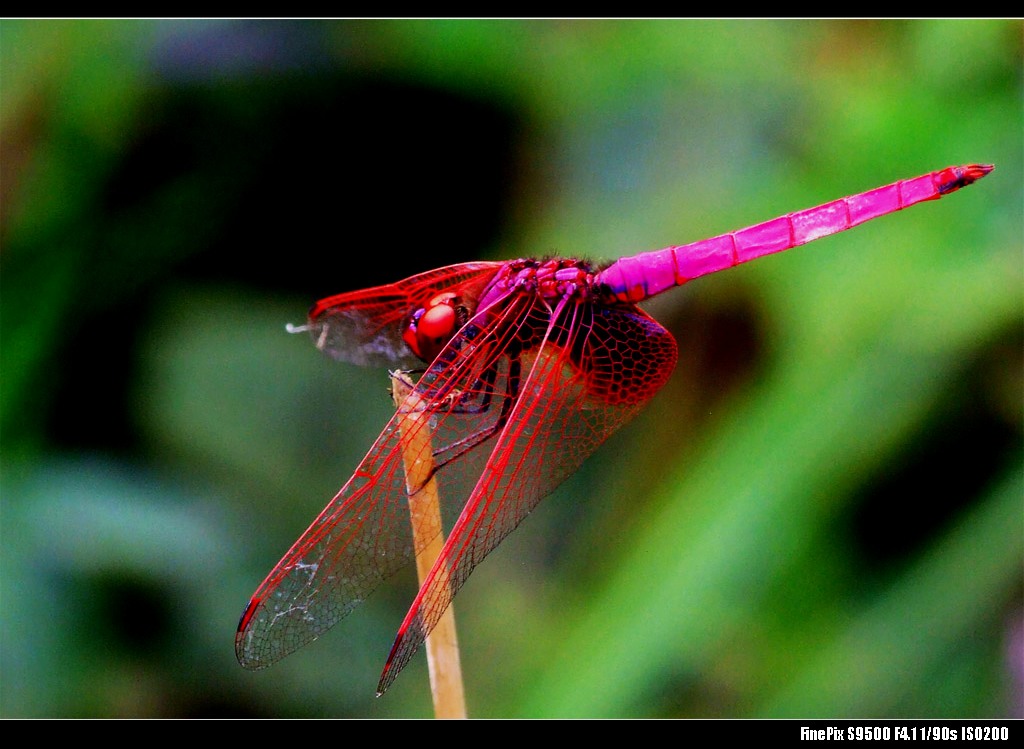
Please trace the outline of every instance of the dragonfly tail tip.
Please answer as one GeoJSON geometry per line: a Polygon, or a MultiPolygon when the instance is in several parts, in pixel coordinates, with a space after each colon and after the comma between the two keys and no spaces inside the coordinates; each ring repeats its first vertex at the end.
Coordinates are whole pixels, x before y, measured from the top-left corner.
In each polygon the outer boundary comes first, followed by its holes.
{"type": "Polygon", "coordinates": [[[994,164],[973,164],[965,168],[965,170],[970,178],[974,180],[980,179],[994,170],[995,166],[994,164]]]}

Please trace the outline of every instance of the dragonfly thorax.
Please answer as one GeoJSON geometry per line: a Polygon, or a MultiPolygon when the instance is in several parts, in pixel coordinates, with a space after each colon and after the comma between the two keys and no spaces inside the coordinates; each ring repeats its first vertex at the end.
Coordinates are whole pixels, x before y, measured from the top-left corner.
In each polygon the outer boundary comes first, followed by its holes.
{"type": "Polygon", "coordinates": [[[569,297],[584,297],[590,295],[595,275],[588,261],[568,258],[535,259],[527,258],[509,262],[499,270],[481,297],[479,306],[483,307],[511,292],[533,293],[550,302],[569,297]]]}

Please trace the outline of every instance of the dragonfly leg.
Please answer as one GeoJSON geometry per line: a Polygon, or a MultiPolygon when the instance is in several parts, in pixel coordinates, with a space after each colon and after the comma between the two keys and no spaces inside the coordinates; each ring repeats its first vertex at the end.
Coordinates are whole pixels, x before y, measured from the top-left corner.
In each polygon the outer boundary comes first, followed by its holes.
{"type": "MultiPolygon", "coordinates": [[[[504,394],[501,399],[501,409],[496,419],[482,428],[434,452],[435,471],[463,455],[501,430],[506,424],[518,394],[521,374],[521,366],[518,357],[510,357],[509,362],[509,371],[504,394]]],[[[494,387],[497,374],[497,366],[489,368],[480,378],[481,387],[479,391],[481,395],[480,403],[466,410],[456,406],[457,413],[479,413],[488,411],[495,391],[494,387]]]]}

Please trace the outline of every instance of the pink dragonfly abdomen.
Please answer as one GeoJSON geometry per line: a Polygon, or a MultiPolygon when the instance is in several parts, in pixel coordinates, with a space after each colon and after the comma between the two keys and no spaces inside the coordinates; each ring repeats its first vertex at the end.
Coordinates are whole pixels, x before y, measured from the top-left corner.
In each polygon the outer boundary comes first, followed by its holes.
{"type": "Polygon", "coordinates": [[[685,245],[669,247],[620,259],[597,274],[595,281],[617,301],[635,303],[698,277],[804,244],[819,238],[844,231],[867,221],[927,200],[932,200],[971,184],[992,171],[992,165],[953,166],[914,178],[908,179],[783,216],[744,229],[685,245]]]}

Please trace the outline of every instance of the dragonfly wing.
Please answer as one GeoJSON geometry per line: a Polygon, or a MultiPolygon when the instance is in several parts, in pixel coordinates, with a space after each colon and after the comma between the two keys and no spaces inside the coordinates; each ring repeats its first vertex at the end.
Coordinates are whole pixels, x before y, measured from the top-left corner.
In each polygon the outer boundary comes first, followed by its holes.
{"type": "Polygon", "coordinates": [[[402,340],[402,324],[407,316],[441,291],[449,290],[461,294],[472,310],[484,287],[502,263],[498,262],[475,262],[459,264],[425,272],[395,283],[333,296],[317,302],[310,310],[307,327],[318,348],[333,358],[357,364],[390,365],[401,363],[412,366],[416,361],[402,340]]]}
{"type": "MultiPolygon", "coordinates": [[[[401,627],[378,686],[378,693],[383,693],[426,638],[474,568],[491,551],[532,511],[539,501],[572,474],[597,447],[638,412],[667,380],[677,359],[677,346],[670,333],[637,307],[597,307],[584,303],[559,306],[539,347],[523,355],[524,375],[512,408],[479,479],[401,627]]],[[[551,313],[538,302],[529,313],[539,318],[551,313]]]]}
{"type": "MultiPolygon", "coordinates": [[[[403,425],[400,411],[391,419],[352,476],[258,588],[242,616],[236,636],[236,654],[240,663],[251,670],[266,667],[321,635],[357,606],[382,582],[411,561],[420,549],[414,547],[407,496],[418,487],[407,487],[403,463],[403,447],[417,436],[403,425]]],[[[515,326],[503,324],[518,314],[514,303],[485,330],[479,322],[492,317],[482,312],[454,338],[415,386],[416,401],[432,414],[416,428],[431,428],[434,454],[458,456],[437,469],[436,476],[444,491],[458,504],[456,511],[447,510],[450,525],[484,466],[487,446],[494,442],[500,410],[486,405],[492,393],[508,390],[509,360],[503,353],[515,335],[515,326]]],[[[440,529],[418,534],[415,542],[421,547],[430,542],[440,529]]]]}
{"type": "Polygon", "coordinates": [[[236,654],[241,665],[250,669],[263,669],[321,635],[362,601],[380,583],[414,558],[400,455],[400,436],[392,419],[349,480],[254,593],[242,617],[236,637],[236,654]]]}

